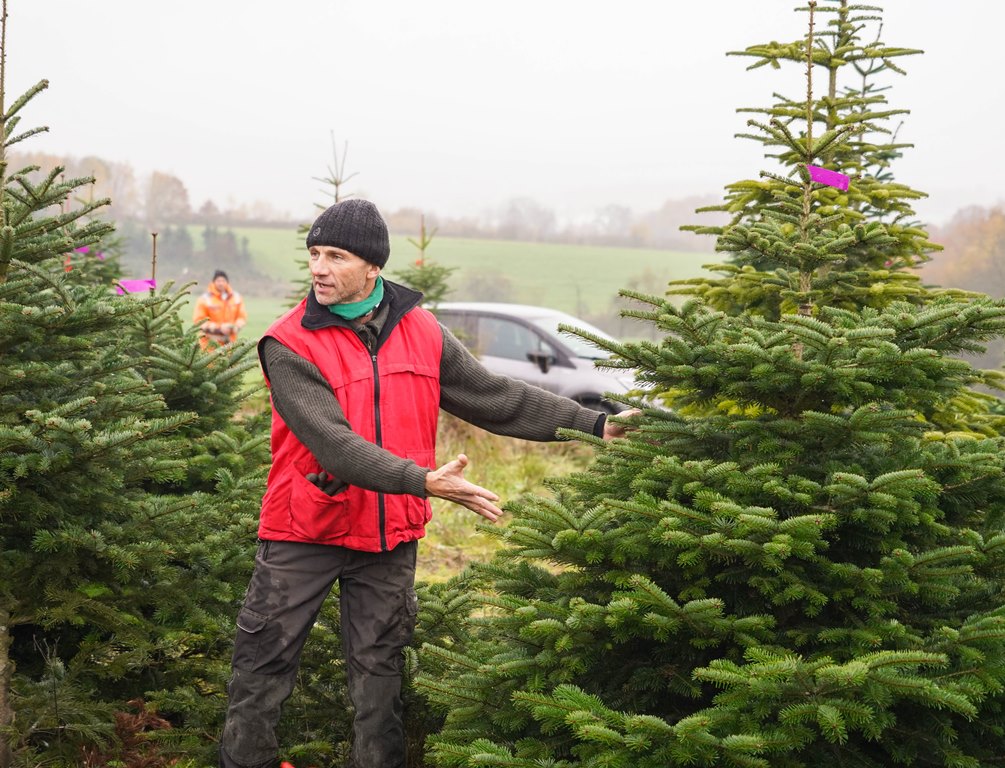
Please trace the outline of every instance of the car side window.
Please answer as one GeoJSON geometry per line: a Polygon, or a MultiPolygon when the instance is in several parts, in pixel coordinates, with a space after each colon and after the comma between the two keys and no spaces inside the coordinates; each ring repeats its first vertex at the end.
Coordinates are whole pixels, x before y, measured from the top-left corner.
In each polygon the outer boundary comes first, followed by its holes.
{"type": "Polygon", "coordinates": [[[489,317],[481,317],[478,323],[478,337],[477,348],[482,354],[527,362],[527,354],[533,352],[541,352],[554,355],[554,348],[530,329],[520,324],[503,318],[489,317]]]}

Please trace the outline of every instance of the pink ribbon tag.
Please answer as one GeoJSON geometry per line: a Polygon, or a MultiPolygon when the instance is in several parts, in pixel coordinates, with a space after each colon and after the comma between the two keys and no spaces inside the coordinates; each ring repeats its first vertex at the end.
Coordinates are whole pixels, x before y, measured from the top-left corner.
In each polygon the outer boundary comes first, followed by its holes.
{"type": "Polygon", "coordinates": [[[817,166],[807,164],[806,167],[812,181],[837,188],[843,191],[847,191],[849,184],[849,176],[817,166]]]}
{"type": "Polygon", "coordinates": [[[153,279],[137,279],[135,280],[122,280],[118,282],[117,294],[122,295],[126,292],[138,292],[151,289],[156,287],[156,281],[153,279]]]}

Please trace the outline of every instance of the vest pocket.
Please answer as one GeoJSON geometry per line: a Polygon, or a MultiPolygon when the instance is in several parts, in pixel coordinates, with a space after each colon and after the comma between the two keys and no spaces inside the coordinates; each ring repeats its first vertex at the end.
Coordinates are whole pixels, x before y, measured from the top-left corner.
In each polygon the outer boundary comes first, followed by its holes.
{"type": "Polygon", "coordinates": [[[409,495],[404,497],[407,499],[406,510],[406,516],[409,524],[425,526],[431,520],[432,514],[431,506],[429,500],[409,495]]]}
{"type": "MultiPolygon", "coordinates": [[[[322,542],[347,535],[351,528],[348,504],[348,486],[333,496],[329,496],[307,479],[299,466],[296,475],[293,479],[290,500],[290,529],[296,534],[311,540],[322,542]]],[[[318,472],[317,466],[307,472],[318,472]]]]}

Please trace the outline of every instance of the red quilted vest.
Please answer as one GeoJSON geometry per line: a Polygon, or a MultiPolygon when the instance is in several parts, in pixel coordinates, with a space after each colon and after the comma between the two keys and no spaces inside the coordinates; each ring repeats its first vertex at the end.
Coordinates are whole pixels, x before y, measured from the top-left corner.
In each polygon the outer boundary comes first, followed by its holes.
{"type": "MultiPolygon", "coordinates": [[[[266,333],[318,367],[330,385],[353,430],[363,438],[424,467],[435,468],[435,444],[439,406],[439,375],[443,335],[433,314],[416,307],[405,314],[373,356],[353,330],[338,326],[308,329],[301,326],[307,299],[274,323],[266,333]]],[[[296,438],[273,407],[271,443],[273,461],[261,510],[259,537],[263,539],[320,543],[373,552],[391,550],[399,543],[423,538],[431,513],[429,500],[410,495],[383,494],[353,486],[331,497],[304,478],[322,469],[310,451],[296,438]]]]}

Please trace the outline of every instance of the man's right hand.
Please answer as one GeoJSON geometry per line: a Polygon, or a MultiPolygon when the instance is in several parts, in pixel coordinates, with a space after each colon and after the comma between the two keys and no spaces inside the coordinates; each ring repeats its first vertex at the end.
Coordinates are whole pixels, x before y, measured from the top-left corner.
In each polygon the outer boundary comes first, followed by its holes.
{"type": "Polygon", "coordinates": [[[306,479],[317,487],[323,492],[329,496],[333,496],[345,490],[348,486],[347,484],[335,476],[323,471],[316,473],[309,473],[305,475],[306,479]]]}
{"type": "Polygon", "coordinates": [[[494,523],[504,513],[494,502],[499,501],[499,496],[488,490],[466,480],[463,475],[469,461],[466,455],[460,453],[457,458],[426,474],[425,488],[428,495],[448,500],[465,507],[494,523]]]}

